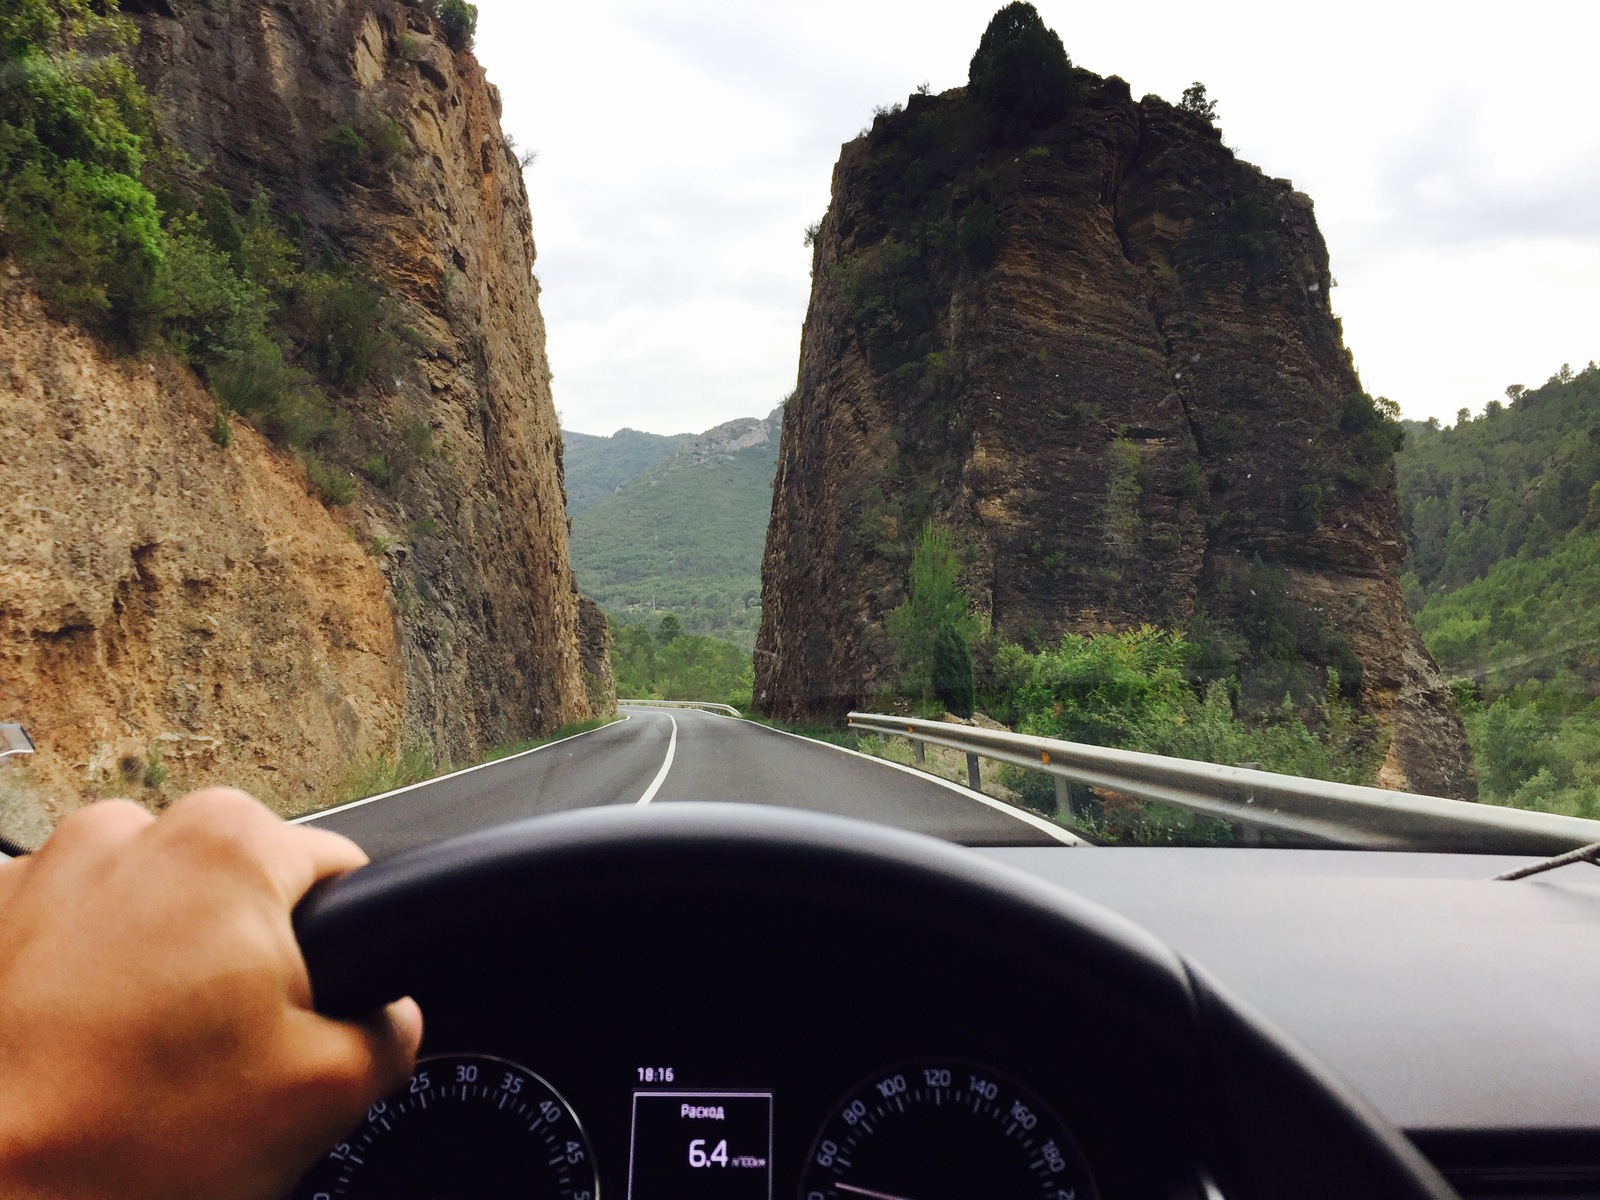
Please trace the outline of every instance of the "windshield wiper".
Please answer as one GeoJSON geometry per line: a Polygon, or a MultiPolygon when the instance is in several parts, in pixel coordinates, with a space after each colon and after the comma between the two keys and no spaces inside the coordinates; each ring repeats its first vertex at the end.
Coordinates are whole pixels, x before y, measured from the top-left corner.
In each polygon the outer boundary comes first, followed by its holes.
{"type": "Polygon", "coordinates": [[[1496,881],[1513,881],[1539,874],[1579,862],[1588,862],[1600,867],[1600,842],[1592,844],[1494,877],[1496,881]]]}

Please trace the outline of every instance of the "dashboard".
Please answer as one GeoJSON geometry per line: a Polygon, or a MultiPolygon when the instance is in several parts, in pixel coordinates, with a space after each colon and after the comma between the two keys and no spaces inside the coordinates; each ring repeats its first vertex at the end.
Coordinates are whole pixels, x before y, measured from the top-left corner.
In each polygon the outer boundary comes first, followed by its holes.
{"type": "Polygon", "coordinates": [[[775,1197],[925,1197],[986,1195],[1091,1200],[1102,1184],[1121,1194],[1165,1194],[1157,1157],[1139,1154],[1123,1128],[1102,1115],[1122,1108],[1065,1059],[1042,1054],[1024,1033],[1027,1017],[949,1007],[928,993],[893,997],[871,979],[840,979],[828,973],[815,993],[730,978],[654,977],[622,1006],[597,1006],[572,995],[450,1013],[434,1022],[422,1061],[399,1094],[380,1105],[312,1171],[297,1197],[527,1196],[590,1200],[602,1196],[649,1200],[771,1200],[775,1197]]]}
{"type": "MultiPolygon", "coordinates": [[[[1446,902],[1481,923],[1487,902],[1502,905],[1501,939],[1520,935],[1536,954],[1591,913],[1587,898],[1510,889],[1463,907],[1455,887],[1488,862],[1454,855],[1298,859],[1236,851],[965,850],[863,824],[763,807],[676,804],[638,812],[607,809],[543,819],[387,859],[312,896],[296,917],[320,1009],[355,1016],[403,993],[418,997],[428,1021],[422,1060],[410,1080],[313,1168],[296,1197],[541,1197],[932,1200],[969,1196],[1206,1198],[1455,1195],[1415,1147],[1422,1144],[1471,1195],[1595,1195],[1580,1162],[1553,1184],[1549,1136],[1569,1158],[1585,1154],[1594,1094],[1558,1131],[1495,1095],[1494,1052],[1456,1040],[1451,1025],[1475,1010],[1469,967],[1479,969],[1490,1020],[1517,985],[1473,954],[1469,921],[1448,922],[1446,902]],[[1385,876],[1415,879],[1409,898],[1449,950],[1430,959],[1412,914],[1382,920],[1385,876]],[[1416,1037],[1421,1002],[1383,1014],[1404,983],[1406,955],[1436,974],[1414,990],[1433,1007],[1433,1034],[1416,1037]],[[1339,934],[1339,888],[1322,896],[1320,924],[1295,905],[1296,890],[1343,874],[1349,931],[1339,934]],[[1253,1010],[1260,1006],[1334,1063],[1329,1072],[1253,1010]],[[1079,890],[1159,927],[1172,945],[1071,893],[1079,890]]],[[[1555,1091],[1594,1077],[1586,1031],[1555,1091]]]]}

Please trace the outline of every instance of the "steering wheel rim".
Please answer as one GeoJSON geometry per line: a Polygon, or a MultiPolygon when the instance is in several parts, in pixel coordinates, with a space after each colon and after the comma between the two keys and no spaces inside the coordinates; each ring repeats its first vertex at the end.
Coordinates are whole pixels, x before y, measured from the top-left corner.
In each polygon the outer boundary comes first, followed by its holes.
{"type": "Polygon", "coordinates": [[[484,964],[527,957],[528,930],[580,922],[605,932],[600,946],[585,949],[585,976],[596,989],[619,988],[641,961],[667,954],[674,909],[689,909],[717,944],[755,946],[772,937],[817,953],[842,913],[850,913],[859,945],[842,949],[913,964],[926,947],[956,948],[973,979],[1003,978],[1021,994],[1069,995],[1101,1035],[1077,1047],[1089,1068],[1117,1072],[1148,1093],[1196,1168],[1229,1198],[1387,1196],[1402,1200],[1448,1200],[1456,1195],[1433,1167],[1365,1101],[1204,972],[1130,922],[1089,902],[985,857],[922,836],[851,820],[764,806],[675,804],[647,809],[613,807],[538,818],[399,854],[319,887],[298,906],[294,919],[319,1011],[338,1018],[358,1018],[403,995],[470,1002],[484,964]]]}

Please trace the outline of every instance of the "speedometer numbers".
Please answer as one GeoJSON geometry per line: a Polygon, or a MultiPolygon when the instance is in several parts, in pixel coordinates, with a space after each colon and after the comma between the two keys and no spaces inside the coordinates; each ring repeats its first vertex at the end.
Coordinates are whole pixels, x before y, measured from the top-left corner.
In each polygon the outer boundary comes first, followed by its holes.
{"type": "Polygon", "coordinates": [[[456,1055],[422,1060],[402,1090],[370,1108],[362,1125],[315,1166],[293,1194],[293,1200],[439,1200],[442,1196],[467,1200],[514,1197],[520,1200],[597,1200],[596,1176],[588,1140],[567,1103],[544,1080],[516,1063],[481,1055],[456,1055]]]}
{"type": "Polygon", "coordinates": [[[834,1111],[810,1151],[800,1190],[802,1200],[965,1200],[978,1196],[993,1200],[1093,1200],[1095,1193],[1091,1177],[1070,1134],[1038,1099],[1015,1082],[975,1064],[952,1060],[928,1060],[904,1064],[870,1078],[850,1093],[834,1111]]]}

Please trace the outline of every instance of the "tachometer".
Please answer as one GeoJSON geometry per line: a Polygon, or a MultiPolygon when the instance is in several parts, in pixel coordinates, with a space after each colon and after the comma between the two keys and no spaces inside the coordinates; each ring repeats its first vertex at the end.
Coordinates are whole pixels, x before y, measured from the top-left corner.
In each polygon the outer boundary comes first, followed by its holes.
{"type": "Polygon", "coordinates": [[[817,1137],[802,1177],[802,1200],[966,1200],[978,1195],[994,1200],[1092,1200],[1095,1194],[1090,1174],[1069,1132],[1038,1098],[1000,1073],[960,1060],[927,1060],[903,1064],[873,1076],[846,1096],[817,1137]]]}
{"type": "Polygon", "coordinates": [[[517,1197],[532,1200],[597,1200],[596,1176],[587,1139],[570,1107],[548,1083],[517,1063],[481,1055],[450,1055],[421,1060],[403,1089],[370,1108],[361,1126],[314,1167],[293,1194],[293,1200],[421,1200],[517,1197]]]}

